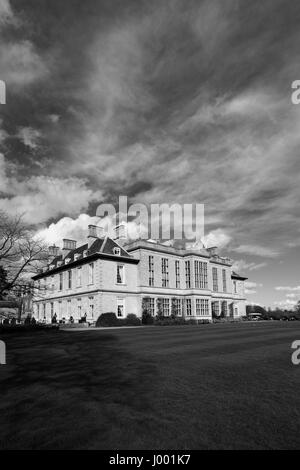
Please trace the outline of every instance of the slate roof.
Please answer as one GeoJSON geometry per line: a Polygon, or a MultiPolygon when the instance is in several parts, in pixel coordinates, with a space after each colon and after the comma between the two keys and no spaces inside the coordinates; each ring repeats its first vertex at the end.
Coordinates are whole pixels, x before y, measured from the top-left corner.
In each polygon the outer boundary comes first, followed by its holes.
{"type": "Polygon", "coordinates": [[[128,259],[128,261],[138,262],[138,260],[132,256],[124,249],[113,240],[108,237],[104,238],[97,238],[88,249],[88,243],[87,243],[76,248],[66,253],[66,255],[60,254],[51,261],[48,266],[48,270],[33,277],[33,279],[38,279],[49,275],[53,271],[66,269],[66,267],[75,263],[76,265],[88,262],[95,257],[112,257],[118,259],[128,259]],[[120,255],[116,255],[114,252],[114,248],[120,248],[120,255]],[[84,252],[86,252],[86,256],[84,256],[84,252]],[[78,255],[75,260],[75,255],[78,255]],[[67,263],[65,261],[69,259],[67,263]]]}

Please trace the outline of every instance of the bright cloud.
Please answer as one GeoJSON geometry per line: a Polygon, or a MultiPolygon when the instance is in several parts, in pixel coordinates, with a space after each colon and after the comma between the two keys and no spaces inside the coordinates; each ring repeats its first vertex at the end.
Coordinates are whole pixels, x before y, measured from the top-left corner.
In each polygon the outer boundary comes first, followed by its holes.
{"type": "Polygon", "coordinates": [[[101,201],[102,197],[101,191],[93,191],[88,188],[84,179],[72,177],[68,178],[58,178],[42,176],[32,176],[26,180],[20,181],[13,176],[9,176],[7,173],[8,166],[3,156],[0,153],[0,189],[9,195],[0,199],[0,208],[5,211],[13,215],[17,213],[24,214],[24,220],[32,224],[38,224],[63,214],[77,215],[81,210],[86,210],[91,202],[96,201],[101,201]]]}
{"type": "Polygon", "coordinates": [[[211,247],[215,246],[221,249],[228,245],[231,240],[231,238],[229,234],[228,234],[223,230],[219,228],[210,232],[205,236],[203,238],[203,242],[206,247],[211,247]]]}

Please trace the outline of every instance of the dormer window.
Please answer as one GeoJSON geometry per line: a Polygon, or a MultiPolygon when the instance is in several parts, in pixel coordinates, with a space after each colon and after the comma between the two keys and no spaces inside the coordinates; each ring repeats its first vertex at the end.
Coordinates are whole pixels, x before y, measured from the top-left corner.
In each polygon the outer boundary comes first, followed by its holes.
{"type": "Polygon", "coordinates": [[[118,247],[114,247],[113,251],[114,255],[120,256],[121,254],[121,249],[118,247]]]}
{"type": "Polygon", "coordinates": [[[74,258],[75,261],[79,259],[79,253],[75,253],[74,258]]]}
{"type": "Polygon", "coordinates": [[[66,258],[65,260],[65,264],[67,264],[72,260],[70,258],[66,258]]]}

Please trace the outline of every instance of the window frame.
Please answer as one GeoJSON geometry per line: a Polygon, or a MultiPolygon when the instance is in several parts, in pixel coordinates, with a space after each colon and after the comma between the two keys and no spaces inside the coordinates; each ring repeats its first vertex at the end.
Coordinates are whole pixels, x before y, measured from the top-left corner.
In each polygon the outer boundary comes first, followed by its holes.
{"type": "Polygon", "coordinates": [[[116,284],[119,285],[125,285],[125,265],[123,264],[119,264],[118,262],[116,269],[116,284]],[[120,268],[123,268],[121,269],[122,273],[122,276],[120,276],[120,268]],[[118,276],[120,277],[121,281],[120,283],[118,280],[118,276]],[[123,276],[123,280],[122,278],[123,276]]]}

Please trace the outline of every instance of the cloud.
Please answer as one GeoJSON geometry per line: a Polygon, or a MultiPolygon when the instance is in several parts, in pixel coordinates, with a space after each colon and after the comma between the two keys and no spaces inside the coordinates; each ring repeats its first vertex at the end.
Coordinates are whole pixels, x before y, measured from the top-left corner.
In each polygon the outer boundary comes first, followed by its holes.
{"type": "Polygon", "coordinates": [[[262,283],[258,283],[250,281],[245,281],[245,293],[249,295],[256,294],[257,292],[257,288],[263,287],[263,285],[262,283]]]}
{"type": "Polygon", "coordinates": [[[86,243],[88,232],[88,225],[93,225],[97,223],[98,219],[97,217],[92,217],[86,214],[81,214],[75,219],[68,217],[64,217],[59,220],[55,223],[51,223],[47,228],[42,229],[37,232],[36,237],[43,239],[46,243],[51,244],[55,244],[61,247],[63,238],[73,239],[77,241],[79,246],[80,243],[86,243]]]}
{"type": "Polygon", "coordinates": [[[54,124],[55,124],[59,121],[60,117],[59,115],[55,114],[50,114],[48,117],[50,121],[54,124]]]}
{"type": "Polygon", "coordinates": [[[6,139],[9,135],[2,127],[3,123],[3,119],[0,118],[0,145],[3,144],[6,139]]]}
{"type": "Polygon", "coordinates": [[[41,136],[41,132],[36,129],[34,129],[30,127],[23,127],[18,129],[17,137],[23,142],[24,146],[25,145],[31,148],[31,149],[35,149],[38,147],[38,143],[41,136]]]}
{"type": "Polygon", "coordinates": [[[267,263],[265,262],[260,263],[250,262],[246,262],[245,260],[241,259],[240,260],[236,260],[233,265],[233,269],[239,272],[248,270],[251,271],[255,271],[267,266],[267,263]]]}
{"type": "Polygon", "coordinates": [[[232,251],[234,251],[238,253],[242,253],[263,257],[270,257],[270,258],[278,256],[279,253],[274,250],[269,248],[256,245],[241,245],[235,248],[232,248],[232,251]]]}
{"type": "Polygon", "coordinates": [[[46,64],[39,55],[35,49],[34,45],[28,40],[24,40],[17,43],[1,43],[0,50],[1,77],[6,83],[9,91],[13,88],[16,90],[22,90],[27,86],[36,81],[46,76],[48,72],[48,69],[46,64]]]}
{"type": "Polygon", "coordinates": [[[0,5],[0,28],[9,23],[12,22],[12,21],[14,17],[9,0],[1,0],[0,5]]]}
{"type": "Polygon", "coordinates": [[[76,215],[82,210],[86,210],[91,202],[96,201],[101,201],[102,195],[101,191],[93,191],[88,188],[84,179],[72,177],[66,178],[58,178],[43,176],[32,176],[26,180],[20,181],[15,177],[7,174],[9,166],[2,155],[0,153],[0,190],[8,194],[0,200],[0,209],[4,210],[13,215],[17,213],[24,214],[24,220],[32,224],[38,224],[63,214],[76,215]]]}
{"type": "Polygon", "coordinates": [[[300,291],[299,289],[299,293],[290,293],[286,294],[286,297],[289,298],[299,298],[300,296],[300,291]]]}
{"type": "Polygon", "coordinates": [[[282,291],[299,291],[300,293],[300,286],[277,286],[276,285],[275,290],[282,291]]]}
{"type": "Polygon", "coordinates": [[[295,307],[296,302],[294,300],[288,299],[283,299],[285,300],[276,301],[272,304],[276,307],[287,309],[290,309],[295,307]]]}
{"type": "Polygon", "coordinates": [[[228,245],[231,240],[231,237],[223,230],[219,228],[217,229],[212,231],[208,233],[209,234],[203,237],[203,242],[206,247],[210,247],[215,246],[221,249],[228,245]]]}
{"type": "MultiPolygon", "coordinates": [[[[3,202],[12,211],[17,207],[28,208],[33,221],[54,217],[55,221],[67,214],[76,219],[80,212],[89,211],[88,206],[101,187],[101,200],[114,203],[119,194],[127,194],[131,202],[150,203],[205,203],[206,243],[222,246],[245,259],[239,262],[240,269],[257,272],[269,259],[294,253],[296,259],[300,225],[299,201],[300,189],[296,176],[299,172],[300,120],[298,107],[290,103],[290,83],[298,75],[299,53],[299,27],[296,15],[287,15],[288,8],[284,0],[247,2],[240,10],[237,0],[211,1],[118,2],[118,8],[111,2],[93,2],[91,9],[80,1],[75,9],[67,2],[53,0],[36,9],[32,2],[12,2],[2,1],[0,5],[0,59],[1,79],[7,80],[8,102],[0,129],[1,150],[12,164],[0,177],[3,202]],[[33,148],[39,141],[32,136],[23,147],[16,136],[19,128],[30,128],[41,132],[43,145],[33,148]],[[48,192],[54,208],[47,207],[48,192]],[[65,20],[57,22],[57,10],[65,20]],[[57,195],[52,196],[51,187],[57,187],[57,195]]],[[[297,270],[281,265],[279,283],[292,284],[297,270]]],[[[274,287],[266,287],[265,291],[273,302],[274,287]]]]}

